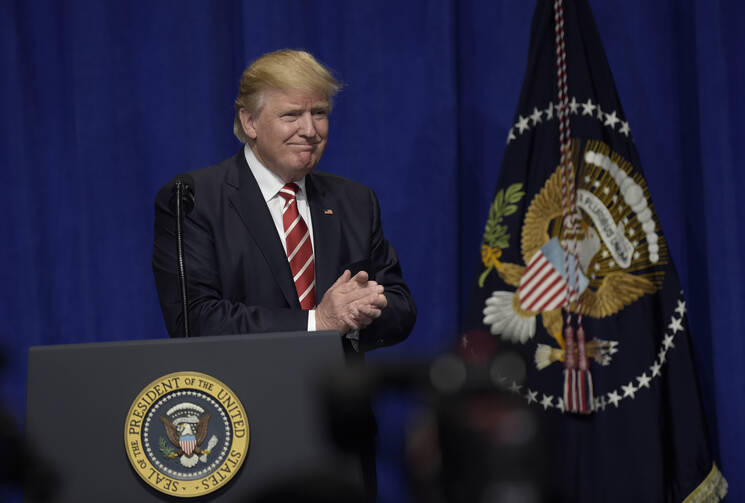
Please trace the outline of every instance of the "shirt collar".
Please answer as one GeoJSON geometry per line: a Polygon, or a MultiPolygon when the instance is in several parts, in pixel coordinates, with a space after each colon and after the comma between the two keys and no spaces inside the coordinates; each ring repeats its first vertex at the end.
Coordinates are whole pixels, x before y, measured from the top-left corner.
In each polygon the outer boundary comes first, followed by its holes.
{"type": "MultiPolygon", "coordinates": [[[[244,153],[248,166],[255,178],[266,202],[275,197],[281,188],[286,184],[283,179],[267,168],[260,162],[248,144],[244,145],[244,153]]],[[[299,197],[305,194],[305,176],[300,180],[295,182],[301,190],[297,193],[299,197]]]]}

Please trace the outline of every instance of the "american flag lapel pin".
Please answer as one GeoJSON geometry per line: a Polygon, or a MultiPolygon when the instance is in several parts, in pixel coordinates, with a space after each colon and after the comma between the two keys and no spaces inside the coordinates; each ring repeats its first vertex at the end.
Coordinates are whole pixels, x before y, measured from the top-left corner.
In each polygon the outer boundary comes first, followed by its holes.
{"type": "Polygon", "coordinates": [[[325,214],[323,215],[333,215],[333,210],[331,209],[324,209],[323,213],[325,214]]]}

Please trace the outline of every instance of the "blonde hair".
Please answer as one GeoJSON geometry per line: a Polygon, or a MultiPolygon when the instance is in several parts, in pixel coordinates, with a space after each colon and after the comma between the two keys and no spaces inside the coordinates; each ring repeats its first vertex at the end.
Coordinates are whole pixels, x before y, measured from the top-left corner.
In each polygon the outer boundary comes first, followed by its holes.
{"type": "Polygon", "coordinates": [[[341,88],[341,84],[334,78],[330,71],[321,64],[308,52],[296,50],[284,49],[265,54],[258,58],[245,69],[241,77],[239,91],[234,103],[234,121],[233,132],[242,143],[247,141],[240,119],[240,109],[246,109],[252,114],[259,113],[263,104],[263,95],[265,91],[272,89],[282,91],[298,91],[324,95],[331,106],[333,98],[341,88]]]}

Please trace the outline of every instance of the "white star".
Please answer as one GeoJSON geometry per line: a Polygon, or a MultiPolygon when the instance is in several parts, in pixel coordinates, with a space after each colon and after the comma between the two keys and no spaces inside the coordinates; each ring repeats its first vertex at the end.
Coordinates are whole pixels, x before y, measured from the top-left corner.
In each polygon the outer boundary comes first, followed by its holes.
{"type": "Polygon", "coordinates": [[[636,378],[638,380],[639,384],[638,389],[642,389],[640,388],[645,387],[650,388],[649,383],[651,380],[650,378],[646,376],[646,372],[640,376],[636,378]]]}
{"type": "Polygon", "coordinates": [[[672,335],[666,335],[663,341],[663,345],[667,351],[670,347],[675,347],[672,341],[674,336],[672,335]]]}
{"type": "Polygon", "coordinates": [[[628,234],[630,237],[634,235],[634,229],[630,227],[629,229],[628,227],[628,234]]]}
{"type": "Polygon", "coordinates": [[[634,260],[638,260],[640,256],[640,253],[637,251],[635,251],[633,255],[634,260]]]}
{"type": "Polygon", "coordinates": [[[520,134],[524,132],[525,130],[529,129],[529,122],[528,124],[529,118],[527,117],[522,117],[520,114],[519,117],[518,121],[516,125],[518,128],[520,134]]]}
{"type": "Polygon", "coordinates": [[[611,203],[615,203],[617,201],[618,197],[617,195],[614,195],[611,201],[613,202],[611,203]]]}
{"type": "Polygon", "coordinates": [[[575,114],[579,113],[578,112],[579,105],[576,101],[576,98],[574,96],[569,104],[570,109],[570,113],[575,114]]]}
{"type": "Polygon", "coordinates": [[[509,390],[514,393],[519,394],[520,390],[522,386],[518,384],[519,383],[513,381],[512,385],[510,386],[509,390]]]}
{"type": "Polygon", "coordinates": [[[672,330],[674,334],[678,332],[683,330],[682,323],[682,318],[678,318],[672,317],[672,321],[668,327],[672,330]]]}
{"type": "Polygon", "coordinates": [[[554,109],[553,104],[551,101],[545,111],[546,115],[546,119],[547,121],[552,119],[553,117],[554,109]]]}
{"type": "Polygon", "coordinates": [[[601,108],[599,104],[597,106],[597,119],[603,120],[604,118],[604,113],[601,108]]]}
{"type": "Polygon", "coordinates": [[[533,121],[533,125],[535,126],[536,125],[542,121],[542,111],[539,111],[535,106],[533,112],[530,117],[533,121]]]}
{"type": "Polygon", "coordinates": [[[516,137],[514,133],[514,127],[511,127],[509,130],[507,139],[507,143],[508,145],[511,141],[516,139],[516,137]]]}
{"type": "Polygon", "coordinates": [[[596,410],[602,408],[603,412],[605,410],[607,403],[604,395],[595,399],[595,408],[596,410]]]}
{"type": "Polygon", "coordinates": [[[650,369],[652,373],[652,377],[655,377],[660,375],[660,370],[662,365],[656,361],[655,361],[653,365],[650,368],[650,369]]]}
{"type": "Polygon", "coordinates": [[[628,122],[624,121],[621,121],[621,126],[619,130],[619,132],[623,134],[628,137],[630,133],[629,126],[628,122]]]}
{"type": "Polygon", "coordinates": [[[603,189],[604,194],[609,194],[610,190],[611,189],[607,186],[606,185],[603,189]]]}
{"type": "Polygon", "coordinates": [[[614,406],[618,407],[618,403],[621,399],[621,398],[616,391],[617,390],[615,390],[610,393],[607,394],[608,398],[608,403],[612,403],[614,406]]]}
{"type": "Polygon", "coordinates": [[[595,266],[595,270],[599,270],[600,268],[600,264],[596,263],[595,266]]]}
{"type": "Polygon", "coordinates": [[[600,182],[599,180],[595,180],[593,183],[593,187],[596,188],[598,188],[600,186],[600,182]]]}
{"type": "Polygon", "coordinates": [[[614,260],[610,260],[609,263],[609,267],[615,267],[616,264],[614,260]]]}
{"type": "Polygon", "coordinates": [[[545,411],[549,407],[553,407],[552,402],[553,397],[548,395],[543,394],[543,397],[541,401],[541,405],[542,405],[545,411]]]}
{"type": "Polygon", "coordinates": [[[590,176],[585,176],[584,179],[585,183],[588,184],[589,184],[591,180],[590,176]]]}
{"type": "Polygon", "coordinates": [[[609,255],[609,253],[607,249],[603,248],[601,254],[603,258],[607,258],[609,255]]]}
{"type": "Polygon", "coordinates": [[[537,391],[535,391],[528,389],[526,394],[525,397],[527,400],[529,405],[530,404],[534,402],[537,402],[537,391]]]}
{"type": "Polygon", "coordinates": [[[609,126],[612,128],[610,129],[615,129],[615,124],[621,120],[617,117],[615,109],[611,114],[606,113],[605,116],[605,120],[604,125],[609,126]]]}
{"type": "Polygon", "coordinates": [[[659,358],[661,364],[664,364],[666,360],[666,351],[665,349],[661,349],[658,354],[658,358],[659,358]]]}
{"type": "Polygon", "coordinates": [[[638,389],[634,386],[633,382],[629,382],[628,385],[622,385],[622,388],[624,392],[624,397],[628,397],[630,396],[633,400],[635,397],[635,393],[638,389]]]}
{"type": "Polygon", "coordinates": [[[685,301],[683,301],[679,300],[676,308],[675,311],[678,312],[682,319],[686,311],[686,305],[685,301]]]}
{"type": "Polygon", "coordinates": [[[561,412],[565,412],[563,398],[559,397],[557,397],[557,403],[555,407],[561,412]]]}
{"type": "Polygon", "coordinates": [[[592,116],[595,106],[592,102],[590,98],[588,98],[587,102],[582,104],[583,109],[582,114],[583,116],[586,115],[592,116]]]}

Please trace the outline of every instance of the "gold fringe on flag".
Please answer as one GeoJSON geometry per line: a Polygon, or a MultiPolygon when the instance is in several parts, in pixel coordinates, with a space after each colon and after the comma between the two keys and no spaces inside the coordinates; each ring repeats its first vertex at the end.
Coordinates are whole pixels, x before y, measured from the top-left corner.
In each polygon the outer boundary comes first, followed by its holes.
{"type": "Polygon", "coordinates": [[[728,484],[726,480],[715,464],[713,464],[711,471],[701,484],[684,499],[683,503],[715,503],[721,501],[726,496],[728,489],[728,484]]]}

